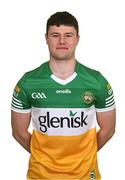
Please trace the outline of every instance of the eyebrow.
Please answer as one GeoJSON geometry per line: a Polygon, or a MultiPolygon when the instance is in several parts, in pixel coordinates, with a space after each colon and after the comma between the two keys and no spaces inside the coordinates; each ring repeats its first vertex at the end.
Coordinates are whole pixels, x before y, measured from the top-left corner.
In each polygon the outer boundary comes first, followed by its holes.
{"type": "MultiPolygon", "coordinates": [[[[59,34],[61,33],[58,32],[54,32],[50,33],[50,35],[59,34]]],[[[65,34],[68,35],[66,34],[74,35],[74,33],[70,32],[67,32],[63,34],[65,34]]]]}

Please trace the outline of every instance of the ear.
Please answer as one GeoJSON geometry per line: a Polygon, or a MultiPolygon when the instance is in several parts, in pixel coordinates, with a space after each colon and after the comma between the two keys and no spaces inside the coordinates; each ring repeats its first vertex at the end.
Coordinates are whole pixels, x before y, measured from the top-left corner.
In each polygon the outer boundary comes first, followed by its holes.
{"type": "Polygon", "coordinates": [[[80,35],[78,33],[77,38],[77,46],[78,44],[80,39],[80,35]]]}
{"type": "Polygon", "coordinates": [[[48,37],[47,33],[45,34],[46,44],[48,44],[48,37]]]}

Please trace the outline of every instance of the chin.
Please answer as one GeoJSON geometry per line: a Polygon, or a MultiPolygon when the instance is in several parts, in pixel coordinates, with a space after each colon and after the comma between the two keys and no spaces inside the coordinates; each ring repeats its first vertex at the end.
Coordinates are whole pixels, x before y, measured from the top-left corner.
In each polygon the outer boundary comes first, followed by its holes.
{"type": "Polygon", "coordinates": [[[66,56],[55,56],[54,59],[56,59],[62,61],[60,60],[65,60],[70,59],[66,56]]]}
{"type": "Polygon", "coordinates": [[[74,58],[74,56],[69,56],[65,55],[61,56],[62,55],[58,56],[53,57],[58,60],[68,60],[74,58]]]}

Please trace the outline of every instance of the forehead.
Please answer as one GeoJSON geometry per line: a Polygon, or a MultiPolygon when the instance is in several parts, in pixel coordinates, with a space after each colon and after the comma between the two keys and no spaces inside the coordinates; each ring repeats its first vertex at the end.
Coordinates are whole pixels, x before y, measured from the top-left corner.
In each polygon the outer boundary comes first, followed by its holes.
{"type": "Polygon", "coordinates": [[[72,33],[76,34],[76,31],[74,27],[72,26],[61,25],[59,26],[53,25],[49,27],[48,32],[49,33],[55,33],[53,32],[58,33],[72,33]]]}

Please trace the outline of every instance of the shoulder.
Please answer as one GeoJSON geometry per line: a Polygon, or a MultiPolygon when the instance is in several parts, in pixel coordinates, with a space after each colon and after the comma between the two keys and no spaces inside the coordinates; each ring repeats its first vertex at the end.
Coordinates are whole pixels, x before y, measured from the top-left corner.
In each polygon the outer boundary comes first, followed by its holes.
{"type": "Polygon", "coordinates": [[[105,77],[103,77],[103,76],[99,71],[86,66],[78,62],[78,72],[79,76],[83,76],[88,78],[89,79],[93,79],[100,80],[105,77]]]}
{"type": "Polygon", "coordinates": [[[83,82],[88,86],[92,88],[95,88],[100,90],[101,89],[107,84],[108,84],[108,82],[104,76],[98,71],[94,69],[88,67],[82,64],[81,65],[78,61],[78,65],[77,72],[79,79],[80,77],[81,82],[83,82]]]}
{"type": "Polygon", "coordinates": [[[46,62],[42,64],[38,67],[32,70],[27,72],[24,74],[26,78],[34,78],[37,77],[35,78],[42,76],[40,75],[45,76],[47,74],[47,70],[48,62],[46,62]]]}
{"type": "Polygon", "coordinates": [[[44,63],[38,67],[25,73],[22,77],[21,80],[25,81],[34,79],[38,79],[42,77],[47,76],[47,66],[48,62],[46,62],[44,63]]]}
{"type": "Polygon", "coordinates": [[[44,63],[38,67],[32,70],[25,73],[24,74],[20,79],[17,84],[17,86],[22,87],[24,89],[28,88],[29,86],[30,84],[30,86],[37,82],[38,82],[42,79],[46,79],[44,78],[48,77],[49,74],[47,68],[48,66],[48,62],[46,62],[44,63]]]}

